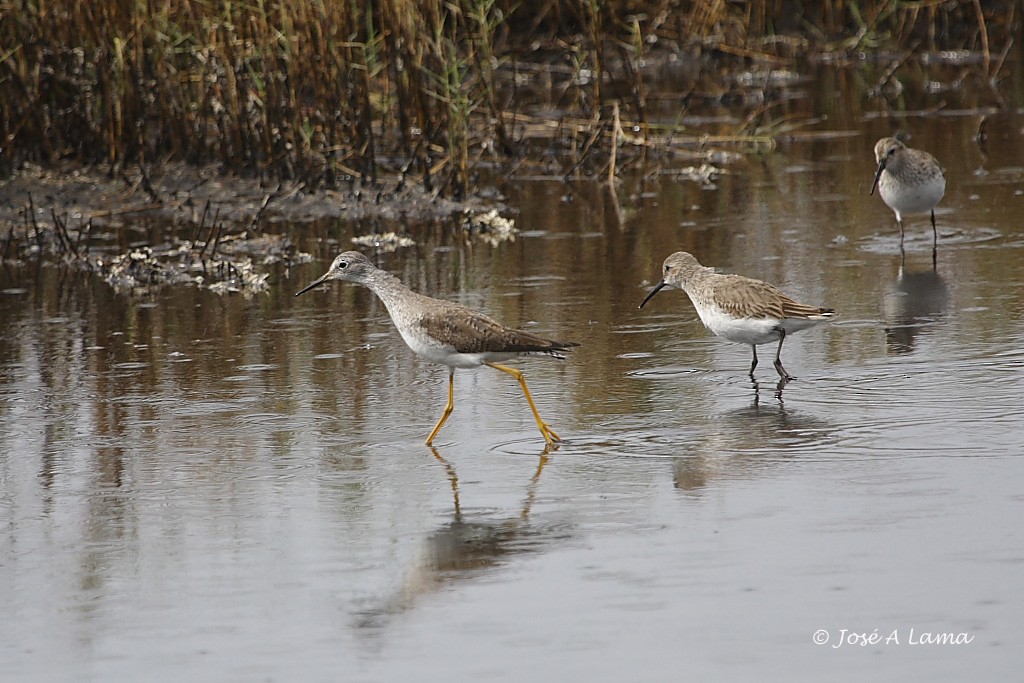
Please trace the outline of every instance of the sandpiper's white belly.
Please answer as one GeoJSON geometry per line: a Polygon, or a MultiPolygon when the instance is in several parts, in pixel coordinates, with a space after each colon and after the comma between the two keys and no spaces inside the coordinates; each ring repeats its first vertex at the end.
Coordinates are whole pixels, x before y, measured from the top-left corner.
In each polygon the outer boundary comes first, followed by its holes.
{"type": "Polygon", "coordinates": [[[714,334],[730,341],[751,345],[765,344],[771,341],[777,341],[779,337],[777,330],[779,320],[774,318],[750,318],[736,317],[724,311],[713,305],[696,305],[697,312],[703,323],[714,334]]]}
{"type": "Polygon", "coordinates": [[[698,314],[705,326],[716,335],[733,342],[751,345],[759,345],[778,341],[780,336],[777,329],[782,328],[789,334],[813,326],[818,320],[795,318],[780,319],[772,317],[737,317],[722,310],[713,304],[700,305],[695,303],[698,314]]]}
{"type": "Polygon", "coordinates": [[[924,179],[919,182],[901,182],[893,175],[884,170],[879,182],[879,192],[884,202],[898,214],[909,214],[926,213],[932,210],[943,197],[945,189],[945,179],[940,175],[924,179]]]}

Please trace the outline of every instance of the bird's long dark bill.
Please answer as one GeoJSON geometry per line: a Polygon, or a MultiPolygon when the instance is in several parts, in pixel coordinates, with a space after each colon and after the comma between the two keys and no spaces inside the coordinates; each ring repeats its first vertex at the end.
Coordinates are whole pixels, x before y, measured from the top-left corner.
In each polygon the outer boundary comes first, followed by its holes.
{"type": "Polygon", "coordinates": [[[327,280],[327,275],[325,274],[302,289],[295,294],[296,297],[313,289],[317,287],[323,283],[327,280]]]}
{"type": "Polygon", "coordinates": [[[657,293],[669,284],[664,281],[662,281],[652,290],[649,293],[644,299],[638,307],[642,309],[647,302],[657,293]]]}
{"type": "Polygon", "coordinates": [[[880,177],[882,173],[885,169],[885,163],[883,158],[883,161],[879,163],[878,167],[871,190],[869,193],[869,196],[874,193],[879,181],[880,177]]]}

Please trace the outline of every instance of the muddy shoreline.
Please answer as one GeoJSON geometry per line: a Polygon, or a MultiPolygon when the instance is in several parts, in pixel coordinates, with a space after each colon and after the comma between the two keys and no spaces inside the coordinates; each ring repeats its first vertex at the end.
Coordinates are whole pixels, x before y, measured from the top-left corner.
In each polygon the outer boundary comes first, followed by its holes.
{"type": "Polygon", "coordinates": [[[39,227],[53,229],[53,212],[75,224],[92,219],[94,227],[123,225],[144,217],[184,225],[201,223],[204,212],[216,211],[218,219],[238,227],[250,227],[257,223],[300,222],[343,217],[348,220],[374,219],[382,223],[442,220],[465,213],[504,208],[497,195],[472,196],[461,202],[423,190],[420,184],[395,178],[383,179],[373,186],[353,181],[347,188],[307,190],[304,182],[267,183],[255,178],[226,174],[217,166],[197,167],[175,162],[166,164],[157,171],[144,173],[137,167],[114,175],[102,169],[67,162],[51,168],[29,165],[0,182],[0,229],[5,237],[12,228],[16,236],[26,237],[30,228],[27,214],[31,194],[39,227]]]}
{"type": "Polygon", "coordinates": [[[389,250],[415,243],[405,228],[411,224],[450,222],[492,241],[514,236],[513,222],[499,216],[504,207],[497,194],[459,201],[423,191],[421,185],[394,178],[370,186],[354,182],[346,189],[307,191],[304,182],[267,184],[258,179],[226,174],[219,167],[169,163],[153,174],[138,168],[114,174],[68,162],[52,168],[27,166],[0,184],[0,264],[16,266],[36,260],[60,262],[73,269],[94,272],[122,294],[144,294],[169,285],[193,285],[219,293],[241,293],[246,297],[265,292],[268,269],[274,263],[293,265],[308,261],[312,256],[300,251],[287,232],[273,226],[336,219],[369,223],[361,238],[374,249],[389,250]],[[125,241],[130,228],[158,223],[171,227],[165,237],[157,241],[125,241]]]}

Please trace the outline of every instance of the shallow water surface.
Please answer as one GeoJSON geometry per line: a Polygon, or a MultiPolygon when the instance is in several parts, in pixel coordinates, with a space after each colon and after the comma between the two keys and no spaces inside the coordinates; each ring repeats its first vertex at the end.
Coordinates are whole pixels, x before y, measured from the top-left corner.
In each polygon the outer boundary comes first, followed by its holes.
{"type": "Polygon", "coordinates": [[[0,520],[1,661],[5,680],[640,680],[1006,680],[1018,675],[1024,620],[1020,405],[1024,404],[1024,173],[1019,164],[1021,116],[1004,113],[987,121],[987,146],[979,146],[973,117],[903,118],[853,111],[830,123],[858,134],[791,144],[728,169],[711,190],[671,174],[622,179],[616,204],[593,183],[521,182],[504,188],[522,236],[499,247],[436,237],[378,261],[418,291],[479,307],[506,323],[583,344],[564,361],[524,359],[522,367],[543,416],[566,441],[546,450],[515,381],[489,369],[456,373],[455,410],[431,450],[421,443],[444,407],[446,371],[412,356],[369,291],[342,282],[294,299],[361,227],[337,225],[330,241],[294,233],[318,259],[300,271],[274,273],[270,294],[248,301],[180,287],[138,299],[116,295],[99,280],[46,265],[0,270],[0,520]],[[772,281],[801,300],[837,308],[838,320],[787,338],[782,357],[797,380],[780,389],[765,346],[754,383],[746,376],[750,350],[709,336],[683,293],[668,289],[638,311],[666,255],[684,248],[712,266],[772,281]],[[946,165],[950,186],[939,211],[938,261],[933,270],[928,219],[910,218],[903,260],[893,215],[870,189],[873,141],[899,126],[946,165]],[[924,634],[967,634],[970,643],[931,645],[924,634]],[[848,635],[877,633],[883,640],[862,646],[848,635]]]}

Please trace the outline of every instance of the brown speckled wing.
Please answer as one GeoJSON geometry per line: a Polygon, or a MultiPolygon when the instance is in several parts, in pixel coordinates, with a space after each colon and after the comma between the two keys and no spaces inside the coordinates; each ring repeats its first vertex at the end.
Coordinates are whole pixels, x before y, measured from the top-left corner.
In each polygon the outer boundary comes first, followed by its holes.
{"type": "Polygon", "coordinates": [[[827,314],[832,310],[803,304],[794,300],[771,284],[737,275],[724,275],[717,278],[713,290],[714,296],[721,309],[735,316],[756,318],[808,318],[827,314]]]}
{"type": "Polygon", "coordinates": [[[546,339],[525,331],[509,328],[483,314],[451,302],[445,307],[431,311],[420,317],[418,322],[423,331],[441,343],[451,346],[459,353],[505,352],[516,353],[553,353],[579,344],[572,342],[562,342],[546,339]]]}

